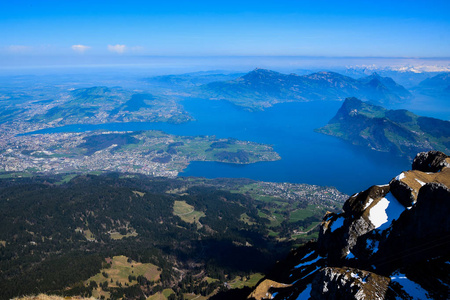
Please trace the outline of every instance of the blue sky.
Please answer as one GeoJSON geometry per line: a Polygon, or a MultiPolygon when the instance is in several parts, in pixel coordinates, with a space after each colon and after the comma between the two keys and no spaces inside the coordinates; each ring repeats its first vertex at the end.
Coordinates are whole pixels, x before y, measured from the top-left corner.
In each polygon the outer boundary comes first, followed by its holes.
{"type": "Polygon", "coordinates": [[[23,56],[137,56],[141,55],[172,56],[357,56],[398,57],[450,57],[450,1],[378,0],[338,1],[316,0],[294,1],[281,0],[267,1],[119,1],[88,1],[6,0],[0,2],[0,55],[4,57],[23,56]]]}

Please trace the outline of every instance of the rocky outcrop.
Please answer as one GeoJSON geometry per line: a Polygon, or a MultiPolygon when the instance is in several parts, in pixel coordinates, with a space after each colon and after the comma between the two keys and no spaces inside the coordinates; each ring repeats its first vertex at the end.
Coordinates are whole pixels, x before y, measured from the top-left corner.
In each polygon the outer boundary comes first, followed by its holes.
{"type": "Polygon", "coordinates": [[[413,171],[403,172],[392,180],[389,185],[392,193],[404,206],[411,207],[417,200],[420,189],[427,183],[439,183],[449,187],[450,185],[450,158],[441,152],[435,151],[430,152],[423,152],[418,154],[414,160],[413,165],[413,171]]]}
{"type": "Polygon", "coordinates": [[[425,257],[440,257],[449,254],[450,214],[449,204],[450,200],[450,189],[445,185],[438,183],[426,183],[420,190],[419,196],[415,205],[403,213],[401,217],[395,225],[390,229],[388,238],[381,240],[379,246],[379,251],[373,256],[373,261],[377,262],[379,272],[389,273],[402,266],[413,264],[420,261],[425,257]]]}
{"type": "Polygon", "coordinates": [[[322,269],[317,273],[312,282],[312,286],[310,295],[310,299],[318,300],[323,299],[331,300],[350,299],[360,300],[361,299],[381,299],[385,294],[389,284],[390,278],[378,275],[374,273],[351,268],[333,268],[327,267],[322,269]]]}
{"type": "Polygon", "coordinates": [[[349,255],[356,244],[359,237],[363,236],[375,228],[371,221],[368,209],[374,206],[384,197],[388,194],[390,189],[389,185],[383,186],[373,186],[364,192],[358,193],[350,197],[345,203],[343,208],[344,212],[340,214],[335,214],[331,213],[325,216],[319,233],[318,246],[319,253],[323,256],[328,255],[329,260],[333,261],[339,261],[349,255]]]}
{"type": "Polygon", "coordinates": [[[441,171],[445,167],[450,167],[450,157],[445,154],[439,151],[430,151],[428,152],[422,152],[417,155],[413,161],[412,166],[412,170],[418,170],[424,172],[437,172],[441,171]]]}
{"type": "Polygon", "coordinates": [[[287,285],[283,287],[271,288],[269,294],[271,299],[424,299],[448,299],[450,288],[450,205],[450,158],[442,152],[431,151],[426,153],[419,153],[413,162],[413,170],[403,172],[391,180],[389,184],[371,187],[365,191],[352,195],[344,204],[342,213],[326,213],[320,229],[318,241],[297,249],[267,277],[287,285]]]}

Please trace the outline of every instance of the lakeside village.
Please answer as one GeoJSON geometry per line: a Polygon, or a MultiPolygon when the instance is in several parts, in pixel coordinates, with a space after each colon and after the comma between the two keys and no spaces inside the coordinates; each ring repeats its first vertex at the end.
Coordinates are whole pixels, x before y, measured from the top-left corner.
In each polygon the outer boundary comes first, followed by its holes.
{"type": "MultiPolygon", "coordinates": [[[[211,151],[198,151],[199,145],[208,148],[217,141],[210,137],[177,137],[159,132],[137,135],[136,137],[139,141],[138,146],[112,144],[89,155],[85,155],[85,149],[79,148],[92,133],[87,132],[81,133],[61,133],[21,135],[25,128],[20,123],[13,127],[10,123],[0,125],[3,129],[0,133],[0,172],[7,174],[52,174],[102,172],[136,173],[145,175],[174,178],[193,161],[212,160],[208,158],[211,151]],[[167,151],[171,144],[177,143],[180,138],[184,140],[184,147],[196,148],[197,152],[175,151],[167,151]]],[[[331,187],[326,187],[304,184],[256,182],[257,188],[262,194],[281,198],[287,201],[296,201],[307,198],[309,203],[333,203],[345,201],[348,196],[331,187]]],[[[275,151],[269,146],[242,141],[238,141],[237,146],[242,147],[257,154],[257,161],[271,161],[281,159],[275,151]]],[[[113,134],[118,132],[102,132],[102,134],[113,134]]]]}
{"type": "Polygon", "coordinates": [[[146,175],[168,177],[175,177],[186,168],[191,161],[218,161],[236,163],[251,163],[259,161],[272,161],[280,159],[279,155],[275,152],[271,146],[251,142],[226,139],[217,139],[213,136],[193,136],[186,137],[167,134],[160,131],[127,132],[107,131],[79,132],[70,132],[43,134],[21,134],[25,132],[33,132],[28,128],[23,128],[23,123],[18,123],[16,128],[12,123],[0,125],[2,129],[0,135],[0,172],[19,172],[49,174],[98,172],[110,172],[137,173],[146,175]]]}

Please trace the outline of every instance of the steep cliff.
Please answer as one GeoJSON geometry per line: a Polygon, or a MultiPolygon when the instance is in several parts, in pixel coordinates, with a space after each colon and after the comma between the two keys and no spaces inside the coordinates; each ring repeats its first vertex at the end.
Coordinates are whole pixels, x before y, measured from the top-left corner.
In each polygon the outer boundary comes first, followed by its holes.
{"type": "Polygon", "coordinates": [[[253,293],[249,298],[262,299],[448,299],[450,282],[450,158],[441,151],[420,152],[414,160],[412,170],[400,174],[391,180],[389,184],[372,186],[365,191],[352,195],[344,204],[342,213],[328,213],[323,217],[318,242],[312,242],[292,252],[287,259],[277,264],[266,280],[260,283],[258,297],[253,293]],[[278,284],[265,285],[265,292],[260,288],[268,279],[278,284]]]}

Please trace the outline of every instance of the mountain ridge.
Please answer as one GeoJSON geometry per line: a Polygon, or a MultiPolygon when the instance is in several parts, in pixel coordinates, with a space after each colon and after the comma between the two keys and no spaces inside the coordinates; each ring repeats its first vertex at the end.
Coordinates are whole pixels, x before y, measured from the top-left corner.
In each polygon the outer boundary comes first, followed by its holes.
{"type": "Polygon", "coordinates": [[[412,159],[416,153],[424,151],[437,150],[445,152],[450,151],[450,122],[428,117],[422,117],[414,114],[406,110],[389,110],[379,106],[364,102],[356,98],[347,98],[342,105],[334,117],[323,127],[316,129],[317,132],[338,137],[355,145],[367,147],[377,151],[386,152],[390,152],[399,156],[404,156],[412,159]]]}
{"type": "Polygon", "coordinates": [[[215,99],[223,99],[248,108],[259,109],[272,106],[277,103],[297,101],[340,100],[353,96],[382,103],[396,103],[412,96],[403,86],[396,83],[390,78],[380,76],[376,74],[359,79],[355,79],[338,73],[322,71],[307,75],[285,74],[269,70],[258,68],[234,80],[214,82],[203,85],[199,88],[200,96],[215,99]]]}
{"type": "Polygon", "coordinates": [[[431,77],[424,80],[419,83],[414,89],[426,95],[437,97],[441,97],[446,99],[450,98],[450,72],[444,72],[431,77]]]}
{"type": "Polygon", "coordinates": [[[249,299],[413,299],[447,299],[449,294],[450,248],[448,237],[450,236],[450,221],[447,216],[450,211],[450,157],[439,151],[420,152],[413,161],[413,170],[404,172],[393,178],[388,185],[375,185],[364,191],[353,195],[345,202],[342,213],[327,213],[323,218],[318,241],[309,243],[295,250],[284,260],[278,263],[273,270],[254,290],[249,299]],[[265,280],[270,280],[278,284],[265,284],[265,280]]]}

